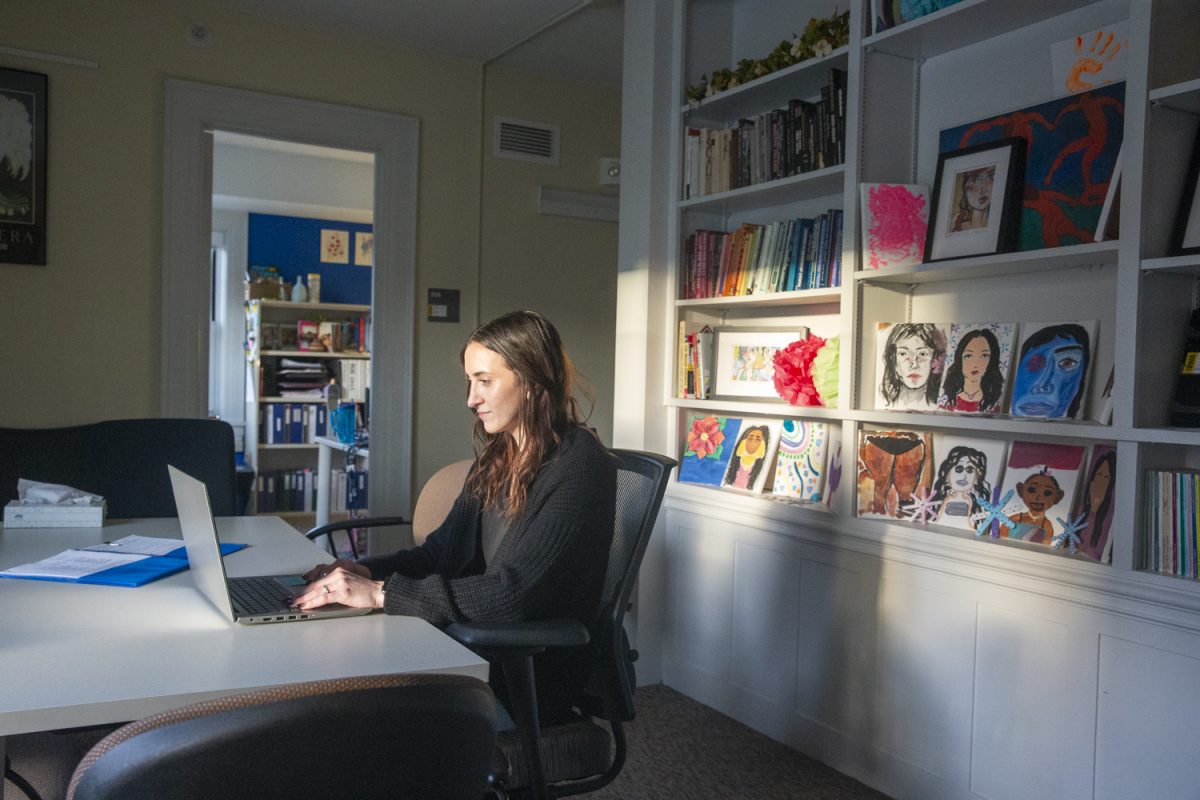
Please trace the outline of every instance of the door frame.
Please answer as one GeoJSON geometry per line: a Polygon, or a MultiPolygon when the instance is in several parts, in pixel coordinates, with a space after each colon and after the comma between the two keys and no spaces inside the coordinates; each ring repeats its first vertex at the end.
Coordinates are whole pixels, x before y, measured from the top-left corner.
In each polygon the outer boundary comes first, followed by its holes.
{"type": "Polygon", "coordinates": [[[406,515],[410,512],[417,184],[418,174],[419,121],[415,117],[168,78],[165,89],[164,168],[160,414],[165,417],[202,417],[207,415],[209,255],[211,243],[212,131],[216,129],[375,154],[374,227],[375,252],[372,282],[371,479],[371,514],[406,515]]]}

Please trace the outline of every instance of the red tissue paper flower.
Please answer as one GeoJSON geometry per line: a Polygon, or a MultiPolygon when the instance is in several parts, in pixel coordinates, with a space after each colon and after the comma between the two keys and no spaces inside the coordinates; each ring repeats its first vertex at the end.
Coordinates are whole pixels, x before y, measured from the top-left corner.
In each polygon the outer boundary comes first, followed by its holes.
{"type": "Polygon", "coordinates": [[[793,342],[783,349],[776,352],[774,359],[774,384],[776,393],[792,405],[819,406],[824,405],[814,385],[811,365],[817,353],[825,344],[827,340],[811,334],[805,339],[793,342]]]}

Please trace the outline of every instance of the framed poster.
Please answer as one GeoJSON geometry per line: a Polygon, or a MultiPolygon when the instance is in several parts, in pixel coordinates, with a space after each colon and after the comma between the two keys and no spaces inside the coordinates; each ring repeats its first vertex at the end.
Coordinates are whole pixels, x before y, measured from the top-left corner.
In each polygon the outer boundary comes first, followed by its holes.
{"type": "Polygon", "coordinates": [[[792,328],[715,328],[715,371],[714,394],[720,397],[750,397],[780,399],[774,384],[774,355],[792,342],[806,338],[807,330],[799,326],[792,328]]]}
{"type": "Polygon", "coordinates": [[[930,261],[1007,252],[1014,249],[1020,221],[1021,189],[1024,171],[1023,159],[1025,146],[1024,139],[1012,137],[939,154],[926,245],[925,261],[930,261]]]}
{"type": "Polygon", "coordinates": [[[0,262],[22,264],[45,265],[46,261],[47,75],[8,69],[0,69],[0,166],[0,262]]]}

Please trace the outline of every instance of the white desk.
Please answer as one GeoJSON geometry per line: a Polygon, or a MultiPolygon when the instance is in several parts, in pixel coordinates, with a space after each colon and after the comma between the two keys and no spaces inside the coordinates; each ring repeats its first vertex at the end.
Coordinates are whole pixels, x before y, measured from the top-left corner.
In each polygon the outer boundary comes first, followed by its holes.
{"type": "MultiPolygon", "coordinates": [[[[318,444],[317,490],[314,528],[330,523],[330,495],[332,472],[332,455],[333,451],[346,452],[350,446],[333,437],[316,437],[314,441],[318,444]]],[[[369,457],[369,450],[365,447],[355,449],[356,455],[366,461],[369,457]]]]}
{"type": "MultiPolygon", "coordinates": [[[[0,578],[0,763],[5,735],[52,729],[127,721],[194,702],[261,687],[347,676],[413,672],[449,672],[487,679],[487,663],[421,619],[377,613],[370,616],[260,625],[231,624],[195,589],[188,571],[134,589],[0,578]]],[[[304,571],[330,556],[276,517],[219,518],[221,539],[251,546],[225,557],[226,570],[233,576],[304,571]]],[[[34,561],[71,548],[113,540],[132,533],[179,538],[177,519],[109,521],[102,529],[0,529],[0,568],[34,561]]]]}

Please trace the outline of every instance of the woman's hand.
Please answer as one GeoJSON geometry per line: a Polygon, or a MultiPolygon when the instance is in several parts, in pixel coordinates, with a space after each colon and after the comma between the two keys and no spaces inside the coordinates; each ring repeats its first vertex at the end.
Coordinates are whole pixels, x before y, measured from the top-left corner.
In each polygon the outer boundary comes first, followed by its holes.
{"type": "Polygon", "coordinates": [[[368,568],[354,561],[345,559],[339,559],[331,564],[325,564],[319,565],[310,570],[302,576],[306,582],[311,583],[319,579],[332,572],[337,568],[341,568],[368,578],[370,577],[370,572],[368,568]]]}
{"type": "MultiPolygon", "coordinates": [[[[382,608],[382,593],[383,581],[372,581],[366,568],[351,562],[339,562],[332,565],[326,565],[329,569],[311,580],[304,592],[296,596],[291,603],[304,611],[335,603],[357,608],[382,608]]],[[[327,568],[319,567],[304,576],[307,580],[315,572],[327,568]]]]}

